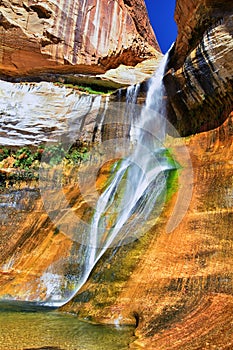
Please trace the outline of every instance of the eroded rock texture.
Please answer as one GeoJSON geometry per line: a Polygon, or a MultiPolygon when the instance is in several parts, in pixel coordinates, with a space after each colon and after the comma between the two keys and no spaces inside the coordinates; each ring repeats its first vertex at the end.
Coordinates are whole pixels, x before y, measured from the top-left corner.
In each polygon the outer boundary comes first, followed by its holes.
{"type": "MultiPolygon", "coordinates": [[[[233,345],[233,246],[232,242],[233,174],[233,119],[229,113],[232,100],[232,22],[230,1],[183,2],[178,0],[176,11],[179,33],[175,48],[171,54],[170,68],[165,79],[170,106],[170,119],[183,135],[193,134],[199,131],[204,131],[185,140],[192,160],[193,178],[186,178],[187,186],[193,185],[193,192],[189,208],[179,226],[169,234],[165,229],[173,208],[178,194],[173,194],[158,222],[147,234],[131,244],[108,250],[93,270],[89,280],[69,303],[63,307],[64,311],[77,313],[79,317],[110,324],[133,324],[137,327],[136,334],[138,338],[131,346],[132,350],[140,348],[159,350],[231,349],[233,345]],[[220,127],[213,128],[227,118],[220,127]]],[[[33,184],[27,184],[27,189],[6,189],[1,198],[3,216],[1,221],[0,258],[1,270],[0,274],[1,298],[15,298],[31,300],[46,300],[51,294],[56,296],[59,289],[66,295],[70,292],[80,267],[76,263],[79,244],[53,225],[42,205],[41,199],[33,184]]],[[[76,183],[70,182],[64,190],[68,205],[62,212],[53,207],[55,215],[69,227],[72,223],[67,213],[70,209],[80,217],[90,219],[94,205],[90,208],[84,200],[76,183]]],[[[42,48],[34,51],[37,44],[36,38],[31,41],[33,55],[29,61],[36,63],[38,58],[44,57],[44,68],[49,63],[41,51],[45,52],[48,58],[56,57],[58,61],[51,61],[52,65],[65,63],[59,54],[66,51],[67,62],[75,63],[69,46],[46,34],[42,48]]],[[[21,8],[39,21],[50,21],[53,17],[40,6],[26,3],[21,8]]],[[[97,175],[97,191],[102,191],[109,173],[110,166],[97,175]]],[[[81,126],[87,129],[88,135],[93,135],[96,125],[96,115],[81,126]]],[[[21,29],[5,21],[6,15],[3,19],[3,29],[23,33],[21,29]]],[[[105,130],[105,137],[116,136],[110,114],[111,128],[105,130]]],[[[6,51],[5,61],[17,63],[7,57],[14,57],[16,51],[6,51]]],[[[179,139],[177,139],[173,150],[179,162],[179,139]]],[[[94,71],[95,58],[86,53],[94,71]]],[[[90,202],[93,198],[92,190],[87,186],[90,202]]],[[[56,204],[56,189],[50,193],[56,204]]],[[[127,1],[128,11],[132,11],[131,2],[127,1]]],[[[91,17],[91,7],[86,14],[91,17]]],[[[10,6],[17,6],[16,0],[10,6]]]]}
{"type": "Polygon", "coordinates": [[[184,62],[189,53],[198,45],[206,31],[213,27],[217,26],[219,21],[226,17],[230,15],[232,11],[232,2],[229,0],[222,1],[216,0],[207,0],[203,1],[199,0],[195,1],[194,0],[190,0],[184,3],[183,1],[177,0],[176,4],[175,13],[174,17],[177,24],[178,30],[178,36],[176,42],[175,53],[173,59],[173,65],[175,69],[180,68],[184,62]]]}
{"type": "Polygon", "coordinates": [[[69,0],[60,1],[16,0],[12,1],[2,0],[0,10],[0,68],[2,74],[9,75],[35,74],[42,70],[51,69],[64,69],[82,72],[102,72],[109,68],[113,68],[122,63],[129,65],[134,65],[155,54],[159,48],[148,19],[146,7],[143,0],[131,1],[69,0]]]}
{"type": "MultiPolygon", "coordinates": [[[[125,100],[126,90],[122,89],[111,95],[92,94],[84,93],[74,89],[56,85],[47,82],[35,83],[11,83],[0,80],[0,114],[1,118],[0,129],[0,145],[10,147],[35,146],[40,144],[53,143],[62,143],[66,144],[69,140],[70,146],[77,141],[86,142],[89,144],[101,142],[110,139],[127,138],[132,116],[125,100]]],[[[134,115],[140,115],[141,108],[134,107],[134,115]]]]}
{"type": "MultiPolygon", "coordinates": [[[[188,350],[219,348],[230,349],[233,344],[232,324],[233,320],[233,251],[232,242],[233,172],[232,167],[233,145],[233,121],[232,114],[220,128],[192,136],[185,141],[191,156],[193,171],[193,178],[186,178],[186,187],[193,183],[193,192],[189,208],[179,226],[171,233],[166,232],[166,226],[177,198],[176,192],[167,204],[161,218],[147,234],[130,244],[109,249],[94,269],[89,280],[72,301],[63,307],[62,311],[78,313],[79,317],[110,324],[132,324],[137,327],[136,334],[138,338],[130,348],[188,350]]],[[[38,192],[33,183],[28,183],[25,189],[10,188],[1,194],[0,285],[0,297],[4,299],[17,298],[23,300],[46,300],[51,295],[64,297],[71,292],[79,271],[78,258],[77,253],[81,244],[65,233],[56,229],[44,208],[38,192]]],[[[75,169],[70,178],[71,182],[63,190],[68,203],[63,211],[57,210],[57,187],[48,193],[56,219],[69,226],[77,223],[70,220],[70,209],[80,218],[90,218],[94,203],[93,192],[87,178],[87,191],[84,199],[78,186],[79,174],[75,169]],[[89,205],[85,201],[89,197],[89,205]]],[[[98,173],[96,188],[101,192],[109,174],[110,163],[98,173]]],[[[173,151],[181,164],[183,152],[179,152],[180,140],[176,140],[173,151]]]]}
{"type": "MultiPolygon", "coordinates": [[[[232,259],[233,255],[232,242],[233,172],[232,168],[233,142],[232,115],[223,126],[212,131],[198,134],[186,140],[193,166],[193,179],[186,178],[186,187],[190,186],[190,181],[193,181],[193,192],[190,206],[179,226],[171,233],[166,233],[166,225],[176,199],[176,194],[168,204],[157,225],[140,240],[131,245],[115,249],[115,257],[111,252],[97,264],[88,282],[70,303],[63,307],[64,311],[75,311],[82,317],[89,317],[101,322],[117,324],[131,323],[137,326],[136,334],[139,338],[131,345],[132,349],[144,348],[153,350],[230,349],[233,345],[233,334],[231,325],[233,321],[233,270],[232,259]]],[[[179,151],[179,141],[175,149],[179,151]]]]}
{"type": "Polygon", "coordinates": [[[217,127],[226,119],[230,112],[232,107],[232,93],[233,69],[231,63],[233,59],[233,47],[232,36],[233,30],[232,9],[232,5],[230,1],[221,2],[217,1],[193,2],[195,1],[189,1],[185,3],[178,1],[176,7],[175,19],[178,25],[178,37],[174,48],[172,52],[169,65],[170,69],[165,78],[165,82],[169,99],[169,118],[182,135],[187,135],[217,127]]]}

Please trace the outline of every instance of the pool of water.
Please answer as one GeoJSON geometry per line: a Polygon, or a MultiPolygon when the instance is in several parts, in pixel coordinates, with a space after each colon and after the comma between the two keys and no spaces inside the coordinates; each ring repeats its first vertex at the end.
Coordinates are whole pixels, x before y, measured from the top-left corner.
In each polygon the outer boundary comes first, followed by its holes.
{"type": "Polygon", "coordinates": [[[0,303],[0,350],[30,350],[34,349],[41,350],[74,350],[121,350],[128,349],[128,344],[133,341],[133,328],[129,326],[124,327],[120,327],[97,325],[78,320],[75,315],[66,314],[52,310],[33,307],[35,308],[19,305],[12,305],[5,303],[0,303]]]}

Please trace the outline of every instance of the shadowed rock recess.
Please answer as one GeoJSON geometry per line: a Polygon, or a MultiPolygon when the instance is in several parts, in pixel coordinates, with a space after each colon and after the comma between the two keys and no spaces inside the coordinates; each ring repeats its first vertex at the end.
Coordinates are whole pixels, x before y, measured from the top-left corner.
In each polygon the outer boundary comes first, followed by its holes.
{"type": "MultiPolygon", "coordinates": [[[[154,350],[233,350],[233,114],[232,110],[233,50],[232,32],[233,28],[232,1],[208,0],[177,0],[175,16],[178,27],[178,36],[170,55],[164,79],[168,118],[182,136],[172,139],[172,155],[179,164],[184,164],[185,155],[180,151],[185,144],[190,155],[191,162],[188,169],[178,168],[178,179],[168,182],[167,200],[158,220],[152,219],[153,223],[144,235],[128,244],[108,249],[95,266],[87,281],[73,298],[60,308],[60,312],[75,313],[81,319],[108,324],[135,326],[135,338],[128,348],[154,350]],[[169,234],[166,228],[179,194],[180,179],[185,180],[185,189],[192,191],[191,201],[181,223],[169,234]],[[193,170],[193,179],[185,176],[193,170]]],[[[155,55],[154,59],[148,61],[147,73],[151,75],[151,64],[158,64],[159,49],[147,16],[144,0],[107,1],[36,1],[2,0],[0,20],[0,74],[6,78],[52,73],[101,73],[122,63],[133,65],[155,55]]],[[[95,145],[114,139],[126,138],[128,134],[125,106],[117,103],[127,100],[127,91],[122,89],[111,95],[96,96],[46,82],[29,84],[4,82],[1,94],[4,111],[0,117],[0,135],[4,145],[15,148],[27,144],[32,148],[52,137],[52,142],[64,134],[93,154],[93,167],[85,171],[86,163],[72,165],[68,162],[61,173],[56,165],[48,175],[53,183],[60,181],[66,202],[61,212],[59,205],[60,198],[56,186],[51,188],[49,194],[52,216],[65,227],[75,227],[69,216],[71,212],[89,223],[92,218],[96,199],[90,183],[101,148],[95,149],[95,145]],[[23,119],[24,115],[31,117],[29,123],[23,119]],[[84,178],[81,189],[79,185],[80,176],[84,178]]],[[[35,172],[29,173],[13,168],[14,157],[10,156],[1,162],[0,227],[0,299],[35,301],[48,300],[51,295],[66,300],[71,296],[82,265],[81,243],[57,228],[51,220],[43,205],[35,172]]],[[[115,158],[100,165],[95,181],[97,194],[102,193],[114,171],[114,162],[119,158],[116,151],[115,158]]],[[[142,104],[145,100],[145,83],[140,85],[137,103],[142,104]]],[[[107,77],[119,74],[114,70],[106,72],[107,77]]],[[[125,79],[121,86],[129,85],[125,79]]]]}
{"type": "Polygon", "coordinates": [[[167,91],[169,103],[169,119],[183,136],[215,128],[222,124],[228,116],[232,109],[233,96],[232,91],[232,83],[233,69],[232,65],[233,55],[233,43],[232,38],[233,32],[232,1],[190,1],[184,2],[178,0],[176,6],[175,17],[178,27],[178,36],[171,57],[169,65],[170,69],[164,79],[167,91]]]}

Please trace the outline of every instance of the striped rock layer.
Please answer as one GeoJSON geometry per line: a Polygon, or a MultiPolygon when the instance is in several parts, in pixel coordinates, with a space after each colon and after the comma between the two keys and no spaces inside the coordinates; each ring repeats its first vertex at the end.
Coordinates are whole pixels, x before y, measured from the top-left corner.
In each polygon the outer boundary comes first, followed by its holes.
{"type": "Polygon", "coordinates": [[[178,36],[170,58],[169,70],[166,76],[165,81],[169,102],[169,119],[182,135],[189,135],[197,132],[209,130],[218,127],[221,123],[225,121],[232,109],[233,95],[232,96],[233,68],[231,63],[233,59],[233,44],[232,40],[233,28],[233,22],[232,3],[229,1],[220,2],[215,0],[197,1],[189,1],[185,3],[178,0],[176,7],[175,18],[178,25],[178,36]]]}
{"type": "Polygon", "coordinates": [[[9,75],[35,74],[50,68],[76,71],[93,73],[106,71],[106,69],[115,67],[122,63],[129,65],[134,65],[155,54],[156,50],[160,51],[148,18],[147,11],[143,0],[132,1],[82,0],[47,0],[41,1],[35,0],[15,1],[3,0],[0,7],[0,67],[2,74],[9,75]]]}

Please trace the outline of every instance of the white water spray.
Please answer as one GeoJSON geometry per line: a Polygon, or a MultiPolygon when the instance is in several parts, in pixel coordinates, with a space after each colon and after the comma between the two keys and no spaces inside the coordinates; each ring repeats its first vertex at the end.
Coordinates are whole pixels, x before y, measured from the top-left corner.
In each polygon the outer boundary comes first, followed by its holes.
{"type": "MultiPolygon", "coordinates": [[[[110,184],[107,188],[100,196],[96,204],[94,215],[90,226],[90,230],[86,245],[81,246],[82,252],[82,270],[79,276],[77,287],[69,297],[69,301],[84,284],[88,278],[92,269],[108,248],[115,246],[119,246],[135,240],[144,230],[147,231],[147,220],[150,220],[150,216],[153,211],[153,216],[152,221],[161,212],[164,201],[163,195],[166,188],[166,178],[165,171],[171,168],[165,158],[159,155],[163,152],[163,143],[165,135],[165,107],[163,98],[164,94],[164,89],[162,81],[167,61],[168,53],[163,59],[159,68],[151,79],[150,82],[145,105],[142,109],[140,117],[132,120],[131,128],[135,145],[133,152],[126,158],[119,162],[114,176],[110,184]]],[[[139,87],[128,88],[126,97],[129,108],[135,104],[139,87]]],[[[51,296],[51,303],[46,303],[57,307],[65,301],[54,301],[51,296]]]]}
{"type": "MultiPolygon", "coordinates": [[[[95,126],[98,139],[103,135],[102,131],[106,126],[111,130],[111,124],[116,124],[116,119],[121,129],[117,139],[103,141],[97,150],[91,154],[93,158],[90,169],[86,165],[77,173],[79,188],[87,204],[88,210],[92,208],[94,198],[98,198],[91,223],[79,219],[63,192],[63,182],[62,166],[56,173],[58,182],[54,181],[53,170],[51,180],[45,166],[45,172],[41,169],[40,176],[41,194],[49,217],[56,225],[57,230],[63,232],[73,241],[69,256],[63,256],[47,268],[43,275],[37,278],[38,288],[35,300],[40,301],[44,304],[56,307],[64,304],[72,298],[87,280],[95,265],[108,248],[120,246],[132,242],[149,230],[154,224],[162,209],[166,193],[167,170],[171,169],[163,146],[166,126],[163,79],[168,53],[150,82],[145,105],[139,108],[136,104],[140,86],[136,85],[128,88],[126,95],[126,104],[121,103],[108,106],[108,100],[102,105],[101,96],[76,95],[76,93],[59,88],[47,83],[29,85],[19,84],[10,85],[4,82],[0,90],[1,122],[0,132],[6,144],[37,144],[38,138],[44,142],[55,125],[56,129],[51,135],[53,140],[67,132],[71,144],[76,140],[84,119],[88,117],[88,125],[95,126]],[[88,199],[90,188],[90,178],[94,180],[94,186],[98,174],[100,162],[111,160],[123,158],[114,165],[114,173],[111,177],[111,182],[102,195],[91,193],[89,204],[88,199]],[[46,290],[46,294],[41,299],[41,293],[46,290]],[[95,170],[87,174],[87,169],[95,170]],[[25,137],[26,129],[31,128],[25,137]],[[45,93],[49,88],[49,97],[45,93]],[[129,135],[131,144],[127,141],[129,135]],[[84,192],[89,185],[87,193],[84,192]],[[43,104],[44,98],[48,98],[43,104]],[[121,140],[119,135],[123,135],[121,140]]],[[[170,218],[168,232],[174,229],[181,220],[187,205],[180,205],[184,197],[188,203],[190,197],[183,191],[177,207],[183,210],[174,211],[174,215],[170,218]]],[[[10,260],[6,266],[12,266],[14,259],[10,260]]],[[[30,289],[27,285],[26,298],[30,293],[30,289]]]]}
{"type": "MultiPolygon", "coordinates": [[[[96,263],[104,253],[109,246],[123,244],[129,234],[131,237],[138,231],[137,227],[148,218],[154,206],[157,199],[163,190],[166,182],[163,172],[169,168],[168,164],[159,164],[153,154],[161,150],[165,135],[165,107],[163,99],[164,93],[164,89],[162,81],[167,60],[167,54],[163,59],[159,68],[150,82],[145,105],[142,110],[139,125],[133,125],[137,132],[137,144],[132,154],[121,162],[121,164],[114,178],[109,186],[103,193],[98,200],[90,231],[90,243],[87,256],[86,273],[89,273],[96,263]]],[[[132,88],[127,95],[131,97],[130,102],[136,103],[135,96],[139,87],[135,87],[132,95],[132,88]]]]}

